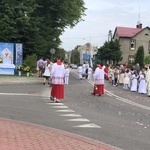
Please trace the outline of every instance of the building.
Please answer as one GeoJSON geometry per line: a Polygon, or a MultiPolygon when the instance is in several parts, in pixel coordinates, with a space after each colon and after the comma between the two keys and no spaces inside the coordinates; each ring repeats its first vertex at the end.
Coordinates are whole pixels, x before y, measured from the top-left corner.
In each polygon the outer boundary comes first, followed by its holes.
{"type": "Polygon", "coordinates": [[[78,51],[80,52],[80,64],[83,64],[86,60],[92,67],[93,65],[93,57],[97,52],[98,51],[96,47],[92,46],[91,43],[85,43],[87,44],[78,47],[78,51]]]}
{"type": "Polygon", "coordinates": [[[150,28],[148,27],[142,28],[142,24],[140,23],[138,23],[135,28],[125,27],[116,27],[115,30],[113,37],[113,41],[114,40],[118,39],[121,46],[122,56],[123,60],[119,63],[125,64],[123,63],[133,63],[135,58],[135,55],[140,45],[144,47],[144,56],[148,56],[150,51],[150,28]]]}

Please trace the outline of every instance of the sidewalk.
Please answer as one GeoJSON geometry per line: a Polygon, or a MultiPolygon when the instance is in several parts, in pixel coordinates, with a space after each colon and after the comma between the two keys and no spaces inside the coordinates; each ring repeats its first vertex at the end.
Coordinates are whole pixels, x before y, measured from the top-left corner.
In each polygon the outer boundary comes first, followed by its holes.
{"type": "Polygon", "coordinates": [[[32,77],[20,76],[0,76],[0,85],[4,85],[17,84],[42,84],[43,82],[43,78],[37,77],[36,76],[32,77]]]}
{"type": "MultiPolygon", "coordinates": [[[[15,121],[2,118],[0,118],[0,150],[120,150],[118,149],[103,143],[77,135],[63,131],[52,128],[42,126],[28,123],[15,121]]],[[[34,77],[22,77],[10,76],[12,77],[4,76],[0,76],[0,86],[10,84],[42,84],[43,81],[42,78],[34,77]]]]}

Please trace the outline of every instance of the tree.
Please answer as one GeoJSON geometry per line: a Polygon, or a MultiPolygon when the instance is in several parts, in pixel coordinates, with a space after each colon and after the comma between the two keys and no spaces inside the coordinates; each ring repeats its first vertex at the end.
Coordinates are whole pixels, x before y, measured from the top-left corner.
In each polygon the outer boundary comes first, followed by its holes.
{"type": "Polygon", "coordinates": [[[100,59],[106,63],[106,61],[110,61],[108,62],[113,61],[115,63],[117,63],[122,60],[122,56],[121,58],[122,53],[120,49],[119,41],[118,40],[114,40],[116,41],[105,42],[103,46],[98,49],[98,51],[97,55],[99,58],[100,59]]]}
{"type": "Polygon", "coordinates": [[[139,46],[139,47],[135,55],[135,64],[138,63],[139,63],[142,68],[144,65],[144,47],[143,46],[139,46]]]}
{"type": "Polygon", "coordinates": [[[85,5],[83,0],[43,0],[19,0],[21,1],[16,0],[10,1],[12,0],[1,0],[0,3],[0,40],[2,42],[23,43],[23,50],[24,56],[29,55],[36,53],[38,57],[42,56],[46,57],[52,47],[53,48],[57,49],[61,43],[60,36],[64,31],[65,27],[69,27],[73,28],[78,22],[82,21],[82,17],[85,15],[84,12],[86,8],[83,6],[85,5]]]}
{"type": "Polygon", "coordinates": [[[144,64],[150,64],[150,56],[146,56],[144,59],[144,64]]]}
{"type": "Polygon", "coordinates": [[[74,50],[72,50],[71,55],[71,63],[75,64],[79,64],[80,62],[80,54],[78,50],[78,45],[77,48],[76,46],[74,50]]]}

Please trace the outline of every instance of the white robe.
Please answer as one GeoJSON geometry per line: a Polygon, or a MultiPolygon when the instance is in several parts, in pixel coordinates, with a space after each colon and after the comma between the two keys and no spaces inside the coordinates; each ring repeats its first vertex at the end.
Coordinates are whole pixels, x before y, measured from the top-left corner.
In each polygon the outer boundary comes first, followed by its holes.
{"type": "Polygon", "coordinates": [[[134,76],[136,75],[134,73],[131,77],[131,89],[129,90],[133,91],[137,91],[138,83],[138,76],[134,76]]]}
{"type": "Polygon", "coordinates": [[[65,72],[65,68],[63,62],[61,65],[57,65],[57,63],[54,63],[52,66],[51,72],[52,84],[64,84],[64,78],[65,72]]]}
{"type": "Polygon", "coordinates": [[[104,84],[104,70],[97,67],[95,70],[95,72],[93,76],[94,76],[94,80],[96,81],[94,81],[96,85],[99,85],[104,84]]]}
{"type": "Polygon", "coordinates": [[[147,87],[147,93],[149,97],[150,95],[150,70],[148,70],[146,74],[147,87]]]}
{"type": "Polygon", "coordinates": [[[146,79],[143,74],[140,74],[139,77],[139,82],[140,80],[139,84],[138,93],[143,93],[143,94],[147,93],[146,88],[146,79]]]}
{"type": "Polygon", "coordinates": [[[70,71],[67,67],[65,70],[65,79],[64,77],[65,84],[68,84],[69,82],[69,77],[70,71]]]}

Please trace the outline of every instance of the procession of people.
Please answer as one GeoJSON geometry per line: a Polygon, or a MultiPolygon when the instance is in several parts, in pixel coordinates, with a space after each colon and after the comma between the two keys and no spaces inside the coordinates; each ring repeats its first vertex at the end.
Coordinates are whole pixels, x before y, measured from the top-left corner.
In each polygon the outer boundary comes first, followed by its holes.
{"type": "MultiPolygon", "coordinates": [[[[78,75],[80,80],[84,79],[91,80],[93,79],[94,81],[93,91],[91,93],[92,95],[96,95],[100,96],[104,94],[105,80],[109,80],[108,81],[111,87],[111,85],[115,87],[116,86],[121,85],[124,90],[129,90],[132,92],[137,92],[141,94],[147,94],[150,98],[150,65],[146,65],[145,67],[141,68],[138,63],[134,66],[130,67],[129,68],[127,64],[123,65],[116,66],[110,65],[103,65],[98,62],[96,64],[95,70],[92,69],[94,68],[87,63],[89,62],[84,62],[83,64],[79,64],[78,68],[77,69],[78,75]]],[[[37,72],[38,70],[37,76],[41,77],[42,75],[43,79],[43,85],[46,85],[46,79],[51,88],[50,89],[50,99],[53,101],[57,102],[57,103],[64,99],[64,84],[68,85],[69,84],[69,80],[70,70],[68,64],[66,64],[62,62],[60,57],[58,56],[54,63],[48,59],[44,61],[41,57],[37,63],[37,72]]]]}

